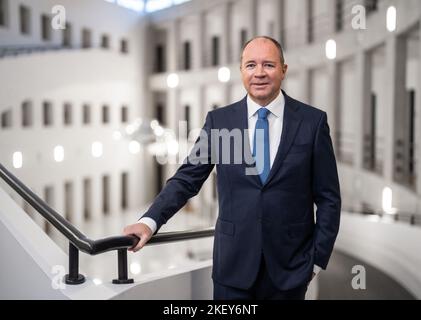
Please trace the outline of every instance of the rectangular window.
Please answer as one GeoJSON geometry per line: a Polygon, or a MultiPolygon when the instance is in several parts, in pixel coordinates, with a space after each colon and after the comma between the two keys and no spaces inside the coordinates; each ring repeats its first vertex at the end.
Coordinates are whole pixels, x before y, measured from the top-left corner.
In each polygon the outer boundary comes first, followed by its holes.
{"type": "Polygon", "coordinates": [[[70,103],[66,103],[64,104],[63,115],[63,119],[64,125],[71,125],[72,123],[72,105],[70,103]]]}
{"type": "Polygon", "coordinates": [[[121,208],[124,210],[128,209],[129,206],[128,205],[129,200],[128,197],[128,185],[129,183],[128,178],[128,174],[127,172],[123,172],[121,176],[121,208]]]}
{"type": "Polygon", "coordinates": [[[416,117],[415,106],[416,108],[415,101],[416,103],[415,96],[415,90],[409,90],[409,126],[408,130],[409,138],[409,159],[408,163],[409,169],[409,186],[415,186],[416,182],[415,176],[416,170],[416,150],[415,127],[415,121],[416,117]]]}
{"type": "Polygon", "coordinates": [[[191,68],[191,46],[189,41],[185,41],[183,46],[184,48],[184,62],[184,70],[190,70],[191,68]]]}
{"type": "Polygon", "coordinates": [[[108,215],[110,212],[110,177],[106,175],[105,174],[102,178],[102,201],[103,199],[102,206],[102,210],[104,214],[104,215],[108,215]]]}
{"type": "Polygon", "coordinates": [[[158,104],[157,106],[156,104],[156,118],[161,125],[165,125],[165,119],[164,108],[162,104],[158,104]]]}
{"type": "Polygon", "coordinates": [[[163,165],[158,162],[156,162],[156,195],[158,195],[163,188],[164,186],[164,169],[163,165]]]}
{"type": "Polygon", "coordinates": [[[369,14],[370,14],[378,10],[378,0],[365,0],[364,3],[366,9],[366,13],[369,14]]]}
{"type": "Polygon", "coordinates": [[[370,136],[369,163],[369,168],[374,171],[376,168],[376,138],[377,130],[376,126],[377,108],[377,98],[376,94],[372,93],[371,98],[371,115],[370,128],[371,128],[370,132],[370,136]]]}
{"type": "Polygon", "coordinates": [[[91,48],[92,44],[91,43],[92,34],[90,30],[86,28],[85,28],[83,29],[82,30],[82,48],[86,49],[87,48],[91,48]]]}
{"type": "Polygon", "coordinates": [[[12,124],[12,112],[13,111],[9,110],[1,113],[1,125],[2,129],[4,129],[11,128],[12,124]]]}
{"type": "Polygon", "coordinates": [[[219,60],[219,50],[220,52],[219,45],[219,37],[217,36],[213,36],[212,39],[212,51],[211,49],[212,54],[212,58],[211,65],[214,66],[218,66],[220,61],[219,60]]]}
{"type": "Polygon", "coordinates": [[[52,36],[51,29],[51,19],[48,15],[44,14],[41,17],[41,34],[42,40],[46,41],[50,41],[52,36]]]}
{"type": "Polygon", "coordinates": [[[240,51],[241,53],[244,46],[248,40],[248,36],[247,31],[246,29],[241,29],[240,34],[240,51]]]}
{"type": "Polygon", "coordinates": [[[105,49],[109,49],[110,44],[109,43],[109,36],[107,35],[102,35],[101,40],[101,48],[105,49]]]}
{"type": "Polygon", "coordinates": [[[7,0],[0,0],[0,26],[6,27],[7,25],[8,27],[8,4],[7,0]]]}
{"type": "Polygon", "coordinates": [[[158,74],[159,73],[165,72],[165,53],[164,46],[162,45],[157,45],[155,48],[155,70],[158,74]]]}
{"type": "Polygon", "coordinates": [[[185,108],[185,120],[187,124],[187,132],[189,133],[191,128],[190,117],[191,119],[190,114],[190,106],[186,105],[185,108]]]}
{"type": "Polygon", "coordinates": [[[102,123],[104,124],[108,124],[110,122],[109,107],[110,106],[103,106],[102,109],[102,123]]]}
{"type": "Polygon", "coordinates": [[[129,50],[128,45],[128,40],[126,39],[122,39],[121,42],[121,53],[127,54],[129,50]]]}
{"type": "Polygon", "coordinates": [[[127,106],[123,106],[121,109],[121,121],[122,123],[126,123],[128,122],[129,114],[128,116],[128,111],[129,111],[127,106]]]}
{"type": "Polygon", "coordinates": [[[212,67],[215,67],[219,65],[219,37],[215,36],[213,37],[212,38],[212,67]]]}
{"type": "Polygon", "coordinates": [[[28,101],[24,101],[22,105],[22,126],[24,127],[28,127],[32,126],[33,122],[33,111],[32,102],[28,101]]]}
{"type": "Polygon", "coordinates": [[[20,30],[21,34],[28,35],[29,35],[31,31],[30,29],[31,21],[30,10],[28,7],[21,5],[19,8],[20,26],[20,30]]]}
{"type": "Polygon", "coordinates": [[[91,109],[90,105],[83,105],[83,116],[82,123],[86,125],[91,123],[91,109]]]}
{"type": "Polygon", "coordinates": [[[70,182],[66,182],[64,188],[65,195],[64,200],[65,219],[70,222],[72,222],[73,218],[73,205],[74,201],[73,196],[74,196],[73,192],[74,192],[73,188],[73,184],[70,182]]]}
{"type": "Polygon", "coordinates": [[[308,13],[307,32],[307,43],[312,43],[314,40],[314,22],[313,11],[314,13],[313,4],[313,0],[307,0],[308,9],[308,13]]]}
{"type": "Polygon", "coordinates": [[[72,27],[70,23],[66,22],[65,27],[65,28],[63,31],[63,38],[62,43],[64,47],[70,48],[72,45],[72,27]]]}
{"type": "Polygon", "coordinates": [[[43,104],[43,124],[46,126],[51,126],[53,123],[53,111],[52,104],[49,102],[45,101],[43,104]]]}
{"type": "Polygon", "coordinates": [[[336,0],[335,17],[335,28],[337,32],[339,32],[343,30],[344,22],[344,0],[336,0]]]}
{"type": "Polygon", "coordinates": [[[87,221],[91,219],[92,213],[92,188],[91,181],[88,177],[83,180],[83,213],[85,221],[87,221]]]}

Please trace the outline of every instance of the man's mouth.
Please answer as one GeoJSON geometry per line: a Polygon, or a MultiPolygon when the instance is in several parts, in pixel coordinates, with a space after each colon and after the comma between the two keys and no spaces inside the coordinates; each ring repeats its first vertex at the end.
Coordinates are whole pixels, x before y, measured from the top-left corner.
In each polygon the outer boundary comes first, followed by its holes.
{"type": "Polygon", "coordinates": [[[268,85],[268,83],[254,83],[253,86],[259,87],[263,87],[268,85]]]}

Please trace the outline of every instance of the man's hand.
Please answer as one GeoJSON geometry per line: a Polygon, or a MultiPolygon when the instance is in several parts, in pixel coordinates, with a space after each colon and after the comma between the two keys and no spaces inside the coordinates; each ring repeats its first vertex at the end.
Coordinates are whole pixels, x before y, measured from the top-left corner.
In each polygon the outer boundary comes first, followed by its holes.
{"type": "Polygon", "coordinates": [[[143,247],[149,240],[152,236],[152,231],[146,224],[142,223],[137,223],[125,227],[123,231],[123,234],[127,236],[129,235],[133,235],[137,236],[140,240],[137,244],[137,245],[133,247],[128,249],[130,251],[136,252],[143,248],[143,247]]]}

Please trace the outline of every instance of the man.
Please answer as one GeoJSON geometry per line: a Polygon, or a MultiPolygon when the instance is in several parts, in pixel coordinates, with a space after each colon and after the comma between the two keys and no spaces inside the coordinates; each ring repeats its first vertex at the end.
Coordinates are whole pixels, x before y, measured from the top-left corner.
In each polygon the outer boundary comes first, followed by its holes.
{"type": "MultiPolygon", "coordinates": [[[[289,97],[280,89],[287,70],[281,46],[276,40],[268,37],[256,37],[248,42],[244,47],[241,59],[242,80],[248,95],[242,100],[229,106],[209,112],[203,130],[211,136],[211,129],[248,130],[242,160],[240,164],[221,163],[221,156],[216,156],[218,178],[219,214],[215,230],[213,263],[214,299],[304,299],[308,284],[320,269],[326,269],[339,228],[341,201],[336,163],[325,112],[304,104],[289,97]],[[254,175],[246,172],[252,167],[247,160],[249,154],[255,160],[254,175]],[[316,218],[314,222],[314,203],[317,207],[316,218]]],[[[167,183],[150,208],[136,224],[126,227],[123,234],[136,234],[141,240],[132,250],[136,252],[143,247],[153,234],[185,204],[190,197],[196,195],[214,167],[214,162],[194,163],[187,161],[167,183]]],[[[201,136],[195,145],[207,144],[212,151],[206,154],[209,159],[214,158],[215,151],[235,153],[237,147],[221,150],[214,146],[214,141],[201,136]]]]}

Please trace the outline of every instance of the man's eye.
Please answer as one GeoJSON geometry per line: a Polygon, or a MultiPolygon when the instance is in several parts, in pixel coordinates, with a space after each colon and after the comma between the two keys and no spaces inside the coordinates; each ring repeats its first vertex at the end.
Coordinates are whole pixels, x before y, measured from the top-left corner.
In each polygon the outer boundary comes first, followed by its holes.
{"type": "Polygon", "coordinates": [[[266,68],[267,67],[273,68],[275,66],[272,64],[265,64],[266,68]]]}
{"type": "Polygon", "coordinates": [[[247,63],[246,68],[252,68],[256,65],[252,64],[248,64],[247,63]]]}

